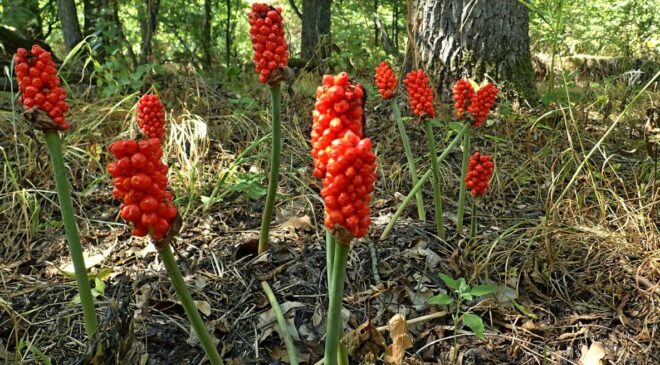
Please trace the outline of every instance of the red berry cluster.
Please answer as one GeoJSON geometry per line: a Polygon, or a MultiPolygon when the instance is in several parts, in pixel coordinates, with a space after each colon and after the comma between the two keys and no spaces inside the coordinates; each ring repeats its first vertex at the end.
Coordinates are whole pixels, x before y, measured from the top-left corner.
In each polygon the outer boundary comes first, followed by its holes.
{"type": "Polygon", "coordinates": [[[499,90],[492,83],[487,83],[486,85],[478,89],[471,102],[468,108],[469,113],[473,114],[474,118],[473,125],[478,128],[486,119],[491,108],[495,102],[499,90]]]}
{"type": "Polygon", "coordinates": [[[397,82],[396,75],[387,61],[383,61],[376,67],[375,72],[375,82],[380,94],[381,94],[382,99],[389,99],[393,95],[395,90],[397,86],[397,82]]]}
{"type": "Polygon", "coordinates": [[[161,141],[157,138],[137,140],[130,139],[114,142],[109,147],[110,152],[118,159],[107,166],[108,173],[114,178],[113,197],[123,201],[120,210],[123,218],[134,225],[132,234],[136,236],[144,236],[148,234],[156,241],[164,238],[177,214],[177,209],[172,203],[173,195],[166,190],[168,167],[161,162],[163,152],[161,146],[161,141]]]}
{"type": "Polygon", "coordinates": [[[254,63],[261,83],[267,83],[271,73],[275,68],[286,66],[288,61],[288,46],[284,37],[284,26],[281,7],[273,8],[266,4],[254,3],[248,16],[250,27],[250,37],[252,42],[254,53],[254,63]]]}
{"type": "Polygon", "coordinates": [[[156,94],[146,94],[139,99],[137,104],[138,118],[138,123],[139,127],[144,134],[152,138],[162,139],[165,128],[165,114],[163,105],[156,94]]]}
{"type": "Polygon", "coordinates": [[[476,93],[469,80],[462,79],[457,81],[453,88],[453,98],[455,102],[456,115],[460,118],[465,111],[473,115],[473,126],[480,127],[485,120],[496,99],[499,90],[493,84],[489,83],[479,88],[476,93]]]}
{"type": "Polygon", "coordinates": [[[333,230],[340,226],[346,229],[353,237],[358,238],[366,235],[371,222],[369,205],[376,178],[376,157],[372,150],[372,144],[369,138],[362,139],[349,130],[341,139],[336,139],[331,143],[326,175],[323,181],[323,187],[321,194],[325,202],[326,213],[324,223],[328,229],[333,230]]]}
{"type": "Polygon", "coordinates": [[[480,196],[485,194],[489,186],[489,181],[494,169],[494,163],[489,155],[481,155],[478,151],[469,157],[466,178],[465,176],[466,187],[471,190],[471,195],[474,197],[480,196]]]}
{"type": "Polygon", "coordinates": [[[474,89],[472,85],[468,80],[464,79],[459,79],[453,87],[453,98],[455,102],[456,115],[460,118],[465,111],[467,110],[472,98],[474,95],[474,89]]]}
{"type": "Polygon", "coordinates": [[[408,92],[412,111],[416,115],[420,116],[427,115],[432,118],[435,117],[435,113],[433,103],[433,91],[430,86],[428,78],[424,70],[416,70],[409,72],[403,82],[408,92]]]}
{"type": "Polygon", "coordinates": [[[60,85],[60,80],[57,74],[56,66],[52,59],[51,53],[46,51],[38,45],[33,45],[30,51],[20,48],[17,51],[15,61],[15,70],[20,91],[22,95],[20,99],[26,110],[31,109],[35,107],[44,110],[57,125],[63,129],[67,129],[71,126],[66,122],[64,115],[70,108],[66,101],[66,92],[60,85]]]}
{"type": "Polygon", "coordinates": [[[328,163],[331,144],[334,140],[343,138],[345,134],[350,131],[358,137],[362,137],[364,111],[363,106],[364,91],[361,85],[350,82],[347,72],[343,72],[335,76],[329,75],[324,75],[322,86],[317,87],[315,109],[313,113],[313,124],[311,133],[312,153],[314,168],[313,175],[322,180],[326,174],[326,167],[328,163]]]}

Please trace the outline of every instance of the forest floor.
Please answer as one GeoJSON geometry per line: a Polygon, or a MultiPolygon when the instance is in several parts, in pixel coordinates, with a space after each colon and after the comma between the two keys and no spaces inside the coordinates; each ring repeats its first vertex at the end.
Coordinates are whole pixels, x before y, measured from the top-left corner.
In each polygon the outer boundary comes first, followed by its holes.
{"type": "MultiPolygon", "coordinates": [[[[437,239],[432,222],[417,220],[414,205],[385,240],[378,238],[410,186],[402,148],[388,104],[381,102],[373,91],[367,106],[367,135],[373,139],[379,160],[377,188],[373,202],[374,224],[368,240],[354,243],[349,259],[343,311],[347,332],[370,320],[377,328],[400,312],[409,320],[432,314],[431,318],[408,326],[414,345],[405,352],[407,364],[450,364],[453,347],[459,364],[597,364],[599,343],[608,364],[660,364],[660,240],[657,233],[657,195],[652,145],[645,144],[645,126],[657,111],[658,90],[645,94],[620,117],[630,101],[624,85],[614,83],[606,94],[608,103],[599,103],[593,85],[582,81],[571,91],[581,96],[567,105],[529,108],[502,101],[496,114],[474,135],[472,145],[493,155],[497,166],[491,190],[479,207],[477,240],[470,242],[455,227],[461,152],[457,147],[442,164],[447,239],[437,239]],[[478,340],[465,328],[455,329],[447,307],[427,304],[431,296],[447,290],[437,273],[464,278],[471,284],[498,284],[496,295],[465,303],[463,308],[480,315],[486,324],[486,339],[478,340]],[[557,200],[587,153],[613,122],[620,122],[610,137],[600,147],[561,200],[557,200]]],[[[258,234],[268,146],[259,142],[267,133],[267,90],[248,83],[218,84],[197,77],[175,78],[158,90],[170,113],[171,132],[167,150],[173,185],[185,222],[175,250],[199,309],[220,343],[219,347],[227,364],[286,364],[287,355],[260,281],[268,281],[286,313],[302,364],[315,364],[323,355],[325,309],[327,305],[322,204],[318,196],[318,184],[311,175],[308,139],[316,76],[303,76],[283,99],[284,150],[272,250],[258,258],[248,253],[258,234]],[[204,207],[220,175],[231,169],[230,179],[219,190],[221,198],[204,207]],[[243,157],[239,154],[249,146],[254,148],[243,157]]],[[[97,311],[102,321],[105,364],[201,364],[204,358],[157,254],[144,239],[133,238],[117,216],[117,204],[111,197],[111,182],[104,172],[108,140],[133,135],[134,97],[96,100],[91,89],[81,89],[73,100],[71,119],[74,131],[65,136],[66,158],[84,246],[98,294],[97,311]]],[[[73,304],[77,286],[65,268],[69,263],[47,156],[41,136],[31,136],[6,97],[1,100],[0,131],[3,173],[0,190],[0,362],[6,364],[85,364],[84,333],[80,306],[73,304]]],[[[428,169],[423,131],[411,120],[407,128],[422,172],[428,169]]],[[[447,126],[436,129],[441,148],[454,134],[447,126]]],[[[430,185],[425,190],[427,217],[433,217],[430,185]]],[[[451,110],[445,107],[441,119],[449,121],[451,110]]]]}

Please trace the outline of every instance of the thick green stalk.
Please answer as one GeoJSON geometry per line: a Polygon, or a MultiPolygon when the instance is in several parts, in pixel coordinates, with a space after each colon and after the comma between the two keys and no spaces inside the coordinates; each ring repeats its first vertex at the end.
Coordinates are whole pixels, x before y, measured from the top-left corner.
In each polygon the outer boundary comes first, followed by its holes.
{"type": "Polygon", "coordinates": [[[281,109],[281,86],[279,82],[270,87],[272,114],[272,136],[271,153],[269,182],[265,207],[262,215],[262,219],[258,249],[259,254],[265,253],[269,246],[269,231],[277,189],[279,174],[279,165],[281,150],[281,123],[280,119],[281,109]]]}
{"type": "Polygon", "coordinates": [[[53,168],[62,219],[67,239],[68,246],[73,265],[83,312],[84,322],[89,341],[93,344],[96,340],[98,335],[98,327],[96,313],[94,307],[94,302],[88,277],[78,231],[75,220],[74,212],[70,194],[69,183],[66,176],[63,159],[61,141],[58,132],[54,131],[47,131],[45,134],[47,144],[53,168]]]}
{"type": "MultiPolygon", "coordinates": [[[[467,167],[470,154],[470,129],[468,128],[463,137],[463,156],[461,172],[460,185],[458,205],[457,218],[457,230],[460,234],[463,226],[464,213],[464,209],[466,192],[466,184],[465,179],[467,171],[467,167]]],[[[469,121],[465,124],[469,126],[469,121]]]]}
{"type": "Polygon", "coordinates": [[[339,342],[341,335],[340,329],[342,321],[341,314],[341,310],[344,287],[344,283],[346,263],[350,246],[340,243],[336,244],[334,258],[332,273],[332,278],[329,290],[329,304],[326,327],[325,360],[325,364],[330,365],[337,365],[339,342]]]}
{"type": "Polygon", "coordinates": [[[334,255],[336,243],[336,239],[330,230],[326,230],[326,261],[327,281],[327,285],[328,289],[330,288],[332,276],[332,271],[334,260],[334,255]]]}
{"type": "MultiPolygon", "coordinates": [[[[396,98],[392,98],[392,106],[395,119],[397,123],[400,135],[402,140],[410,174],[412,179],[413,186],[416,185],[419,180],[416,167],[409,140],[404,124],[401,117],[401,113],[396,98]]],[[[418,216],[421,221],[425,221],[426,217],[423,200],[422,191],[420,190],[415,194],[418,213],[418,216]]]]}
{"type": "MultiPolygon", "coordinates": [[[[412,200],[417,192],[421,189],[423,185],[430,177],[432,173],[431,169],[421,176],[417,184],[411,190],[403,201],[399,206],[380,237],[383,241],[389,234],[398,220],[401,216],[408,205],[412,200]]],[[[459,142],[468,128],[470,126],[466,124],[452,141],[443,151],[441,155],[437,157],[437,162],[439,163],[443,161],[451,151],[459,142]]]]}
{"type": "Polygon", "coordinates": [[[440,184],[440,174],[436,152],[436,145],[431,120],[426,120],[425,125],[429,150],[429,156],[431,161],[433,177],[434,200],[435,210],[435,215],[437,234],[439,238],[443,239],[445,238],[444,223],[442,205],[442,190],[440,184]]]}
{"type": "Polygon", "coordinates": [[[267,282],[263,281],[261,284],[264,291],[270,303],[277,320],[281,333],[284,338],[284,340],[289,358],[289,364],[294,365],[298,365],[298,356],[291,336],[288,330],[288,325],[280,306],[272,290],[267,282]]]}
{"type": "Polygon", "coordinates": [[[477,204],[476,200],[473,199],[472,209],[471,216],[470,235],[470,239],[474,239],[476,237],[476,233],[477,213],[477,204]]]}
{"type": "Polygon", "coordinates": [[[223,361],[219,354],[217,349],[199,313],[185,282],[170,248],[168,244],[159,250],[159,254],[167,270],[178,297],[204,350],[212,365],[223,365],[223,361]]]}

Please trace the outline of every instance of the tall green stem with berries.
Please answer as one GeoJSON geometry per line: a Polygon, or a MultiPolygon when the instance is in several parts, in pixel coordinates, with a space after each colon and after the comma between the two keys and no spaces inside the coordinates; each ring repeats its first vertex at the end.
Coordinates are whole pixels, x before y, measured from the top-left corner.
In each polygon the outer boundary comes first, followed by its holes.
{"type": "MultiPolygon", "coordinates": [[[[417,171],[408,135],[401,117],[400,109],[396,98],[392,98],[391,101],[394,115],[399,131],[404,148],[408,166],[412,181],[413,186],[417,184],[419,180],[417,171]]],[[[419,219],[422,221],[426,221],[426,216],[423,199],[422,192],[421,190],[415,194],[418,214],[419,219]]]]}
{"type": "Polygon", "coordinates": [[[97,340],[98,332],[98,327],[97,320],[92,293],[85,263],[72,203],[70,190],[63,159],[61,140],[58,131],[45,131],[45,136],[52,164],[62,219],[67,239],[68,246],[73,265],[83,313],[85,328],[89,340],[92,344],[97,340]]]}
{"type": "Polygon", "coordinates": [[[272,131],[269,181],[265,206],[263,211],[258,248],[258,253],[262,254],[269,248],[269,232],[274,206],[276,196],[279,177],[279,171],[281,148],[281,88],[280,81],[270,86],[271,103],[272,109],[272,131]]]}
{"type": "Polygon", "coordinates": [[[325,364],[330,365],[334,365],[338,364],[339,350],[342,329],[341,306],[344,290],[344,283],[346,266],[350,245],[345,243],[337,243],[335,246],[335,251],[333,259],[333,266],[331,272],[331,280],[329,290],[329,305],[326,326],[325,364]]]}
{"type": "Polygon", "coordinates": [[[442,205],[442,191],[440,183],[440,172],[438,164],[438,159],[436,153],[436,147],[435,138],[433,133],[432,122],[431,120],[425,120],[425,125],[429,150],[429,156],[431,161],[433,177],[434,200],[435,210],[435,215],[437,234],[439,238],[443,239],[445,238],[444,223],[442,205]]]}

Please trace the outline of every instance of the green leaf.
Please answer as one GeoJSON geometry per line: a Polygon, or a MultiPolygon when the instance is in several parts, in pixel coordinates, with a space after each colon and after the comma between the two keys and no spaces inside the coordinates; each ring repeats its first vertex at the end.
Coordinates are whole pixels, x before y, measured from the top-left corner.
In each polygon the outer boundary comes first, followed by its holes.
{"type": "Polygon", "coordinates": [[[498,286],[490,284],[492,285],[477,285],[473,287],[472,288],[470,292],[473,296],[479,297],[490,294],[496,292],[498,286]]]}
{"type": "Polygon", "coordinates": [[[446,286],[454,290],[457,290],[459,286],[458,287],[458,282],[449,276],[445,274],[441,273],[437,274],[439,275],[440,279],[444,282],[446,286]]]}
{"type": "Polygon", "coordinates": [[[459,278],[457,281],[457,287],[458,285],[457,291],[460,293],[469,293],[470,291],[470,286],[468,285],[467,284],[464,278],[459,278]]]}
{"type": "Polygon", "coordinates": [[[452,303],[453,299],[449,296],[446,294],[439,294],[429,298],[428,303],[434,305],[448,305],[452,303]]]}
{"type": "Polygon", "coordinates": [[[94,281],[95,281],[95,285],[94,290],[98,292],[100,295],[104,295],[105,290],[106,286],[104,282],[101,278],[97,277],[96,277],[94,281]]]}
{"type": "Polygon", "coordinates": [[[465,313],[462,318],[463,323],[473,331],[475,335],[478,339],[483,339],[485,330],[484,326],[483,321],[479,316],[471,313],[465,313]]]}

